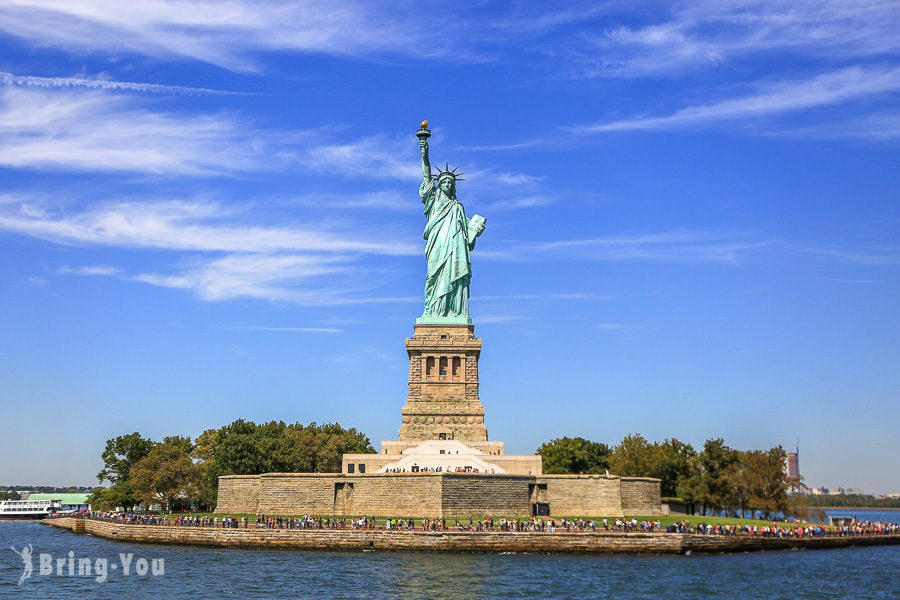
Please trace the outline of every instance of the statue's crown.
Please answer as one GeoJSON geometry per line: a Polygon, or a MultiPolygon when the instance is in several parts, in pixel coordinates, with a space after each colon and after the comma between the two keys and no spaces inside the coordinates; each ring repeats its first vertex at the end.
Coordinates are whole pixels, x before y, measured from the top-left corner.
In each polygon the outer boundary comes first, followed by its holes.
{"type": "Polygon", "coordinates": [[[463,179],[459,176],[465,174],[461,172],[457,172],[459,165],[451,170],[449,167],[449,163],[445,163],[445,169],[439,172],[435,179],[438,181],[446,177],[454,178],[454,181],[463,181],[463,179]]]}

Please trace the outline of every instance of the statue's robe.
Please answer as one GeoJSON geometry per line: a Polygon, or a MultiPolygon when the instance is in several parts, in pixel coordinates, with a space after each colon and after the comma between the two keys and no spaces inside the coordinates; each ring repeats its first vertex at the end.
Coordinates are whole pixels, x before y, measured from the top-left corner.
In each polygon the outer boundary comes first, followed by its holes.
{"type": "Polygon", "coordinates": [[[463,206],[457,199],[449,196],[428,178],[419,186],[427,222],[423,236],[427,242],[426,249],[427,270],[425,292],[425,317],[459,316],[468,317],[469,284],[471,277],[470,251],[474,246],[475,236],[470,230],[463,206]]]}

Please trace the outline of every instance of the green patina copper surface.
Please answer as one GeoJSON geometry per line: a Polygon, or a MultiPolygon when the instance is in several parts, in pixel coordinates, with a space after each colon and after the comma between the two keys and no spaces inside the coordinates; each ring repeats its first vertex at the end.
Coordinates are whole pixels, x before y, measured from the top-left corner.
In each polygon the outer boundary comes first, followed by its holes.
{"type": "Polygon", "coordinates": [[[485,230],[485,218],[477,214],[467,220],[464,208],[456,196],[456,184],[461,174],[447,167],[433,177],[429,156],[428,138],[430,134],[425,121],[417,133],[422,157],[423,182],[419,188],[427,221],[423,236],[426,241],[427,272],[425,290],[425,310],[418,323],[471,323],[468,310],[469,288],[471,277],[470,253],[475,247],[476,238],[485,230]]]}

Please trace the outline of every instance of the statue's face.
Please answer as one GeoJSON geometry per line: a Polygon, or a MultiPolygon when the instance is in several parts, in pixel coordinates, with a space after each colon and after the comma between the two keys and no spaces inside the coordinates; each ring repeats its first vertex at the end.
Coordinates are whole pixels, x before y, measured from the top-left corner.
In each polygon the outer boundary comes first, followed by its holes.
{"type": "Polygon", "coordinates": [[[455,181],[450,177],[445,177],[440,180],[439,186],[444,192],[448,194],[452,194],[455,187],[455,181]]]}

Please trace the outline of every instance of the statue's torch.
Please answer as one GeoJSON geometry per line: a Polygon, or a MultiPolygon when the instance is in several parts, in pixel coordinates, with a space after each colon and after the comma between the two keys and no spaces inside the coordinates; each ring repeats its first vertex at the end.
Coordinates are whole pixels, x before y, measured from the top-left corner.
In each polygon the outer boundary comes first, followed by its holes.
{"type": "Polygon", "coordinates": [[[420,141],[425,141],[431,136],[431,132],[428,128],[428,121],[424,120],[420,125],[420,127],[416,133],[416,134],[420,141]]]}

